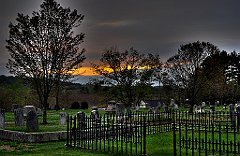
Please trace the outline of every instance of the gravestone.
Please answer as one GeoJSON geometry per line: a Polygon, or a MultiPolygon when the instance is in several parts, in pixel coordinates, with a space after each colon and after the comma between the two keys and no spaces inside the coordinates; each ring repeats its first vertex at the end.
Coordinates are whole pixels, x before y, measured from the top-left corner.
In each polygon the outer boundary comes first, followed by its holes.
{"type": "Polygon", "coordinates": [[[235,105],[234,104],[230,104],[229,107],[230,110],[229,110],[231,122],[232,127],[233,129],[236,125],[236,121],[235,110],[235,105]]]}
{"type": "Polygon", "coordinates": [[[26,122],[27,130],[33,132],[38,130],[38,117],[36,112],[31,110],[31,112],[30,110],[27,114],[26,122]]]}
{"type": "Polygon", "coordinates": [[[78,124],[80,129],[84,129],[86,124],[85,123],[85,113],[83,112],[78,112],[77,114],[78,124]]]}
{"type": "Polygon", "coordinates": [[[236,108],[237,118],[237,130],[239,133],[240,129],[240,104],[238,104],[236,108]]]}
{"type": "Polygon", "coordinates": [[[119,103],[116,103],[116,108],[115,106],[116,112],[117,117],[118,116],[124,113],[124,108],[123,104],[119,103]]]}
{"type": "Polygon", "coordinates": [[[15,126],[23,126],[24,125],[24,121],[23,110],[22,108],[17,108],[19,109],[15,109],[14,112],[14,116],[15,126]]]}
{"type": "Polygon", "coordinates": [[[16,104],[12,104],[12,108],[11,111],[14,112],[14,110],[20,108],[20,105],[16,104]]]}
{"type": "Polygon", "coordinates": [[[100,122],[100,119],[99,112],[96,110],[92,110],[91,115],[93,123],[94,128],[95,127],[99,127],[98,126],[100,122]]]}
{"type": "Polygon", "coordinates": [[[59,117],[60,115],[60,125],[65,125],[67,121],[66,117],[67,119],[67,115],[66,112],[60,112],[59,117]]]}
{"type": "Polygon", "coordinates": [[[0,129],[4,129],[5,127],[5,110],[0,108],[0,129]]]}
{"type": "Polygon", "coordinates": [[[168,106],[164,103],[163,102],[162,109],[163,107],[163,112],[168,112],[168,106]]]}
{"type": "Polygon", "coordinates": [[[210,107],[210,112],[215,112],[215,104],[211,104],[210,107]]]}
{"type": "Polygon", "coordinates": [[[197,109],[197,105],[194,105],[193,107],[193,111],[195,112],[199,111],[197,109]]]}
{"type": "Polygon", "coordinates": [[[36,107],[32,105],[26,105],[25,107],[24,105],[23,112],[24,116],[26,117],[28,113],[28,112],[32,111],[36,112],[36,107]]]}
{"type": "Polygon", "coordinates": [[[223,107],[226,112],[227,106],[227,105],[228,104],[224,103],[224,107],[223,107]]]}
{"type": "Polygon", "coordinates": [[[178,110],[179,107],[178,106],[176,103],[174,103],[173,108],[173,110],[178,110]]]}

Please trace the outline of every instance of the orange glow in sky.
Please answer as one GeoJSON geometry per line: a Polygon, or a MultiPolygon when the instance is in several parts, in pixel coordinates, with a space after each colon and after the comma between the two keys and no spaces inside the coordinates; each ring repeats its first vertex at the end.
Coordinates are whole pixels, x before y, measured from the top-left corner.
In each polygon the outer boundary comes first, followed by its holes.
{"type": "Polygon", "coordinates": [[[80,67],[82,68],[75,69],[73,73],[73,75],[88,76],[95,76],[99,74],[95,73],[93,69],[91,68],[93,67],[80,67]]]}

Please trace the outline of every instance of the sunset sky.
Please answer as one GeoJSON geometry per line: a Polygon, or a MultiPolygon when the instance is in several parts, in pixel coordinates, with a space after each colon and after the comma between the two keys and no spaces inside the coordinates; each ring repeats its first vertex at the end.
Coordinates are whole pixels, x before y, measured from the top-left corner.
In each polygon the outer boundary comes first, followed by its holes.
{"type": "MultiPolygon", "coordinates": [[[[164,61],[176,53],[180,45],[199,40],[202,41],[208,41],[219,47],[221,50],[225,50],[230,52],[234,50],[240,51],[240,0],[150,0],[74,0],[56,0],[64,7],[69,7],[76,10],[80,13],[86,16],[79,31],[85,33],[86,37],[83,44],[79,47],[87,49],[85,54],[87,58],[83,65],[86,67],[82,69],[83,73],[88,74],[90,62],[96,62],[100,57],[103,50],[112,46],[116,46],[121,50],[125,50],[133,47],[141,53],[158,53],[164,61]]],[[[34,11],[38,10],[42,0],[1,0],[0,11],[0,74],[9,75],[5,66],[9,57],[8,52],[5,47],[5,41],[8,37],[8,26],[9,22],[14,22],[18,13],[22,13],[30,15],[34,11]]]]}

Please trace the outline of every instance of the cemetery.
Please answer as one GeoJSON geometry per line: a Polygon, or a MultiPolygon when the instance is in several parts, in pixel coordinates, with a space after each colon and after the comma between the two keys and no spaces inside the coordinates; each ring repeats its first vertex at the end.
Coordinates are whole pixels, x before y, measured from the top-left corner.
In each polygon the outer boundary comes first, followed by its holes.
{"type": "Polygon", "coordinates": [[[240,154],[240,54],[235,49],[239,49],[239,21],[238,2],[183,2],[177,1],[167,2],[159,1],[147,2],[139,0],[138,2],[133,1],[115,2],[108,0],[98,3],[88,1],[34,0],[27,0],[20,3],[15,0],[2,2],[1,16],[2,28],[0,45],[1,51],[0,74],[0,156],[19,155],[57,156],[61,155],[102,156],[189,156],[236,156],[240,154]],[[218,43],[222,49],[210,42],[218,43]],[[198,38],[207,40],[201,42],[198,38]],[[181,45],[175,50],[177,44],[181,45]]]}
{"type": "MultiPolygon", "coordinates": [[[[130,113],[126,113],[122,110],[114,113],[109,113],[106,108],[99,110],[96,106],[86,110],[73,110],[69,109],[57,111],[53,110],[49,112],[50,120],[48,126],[40,124],[41,115],[37,115],[36,111],[30,110],[25,118],[20,107],[10,112],[6,112],[2,109],[0,109],[1,114],[0,119],[0,138],[4,140],[31,143],[55,141],[60,142],[65,142],[62,146],[67,149],[73,149],[86,150],[94,153],[98,153],[126,155],[149,155],[149,141],[152,141],[151,137],[158,136],[155,140],[159,145],[162,143],[157,141],[163,136],[167,136],[167,141],[171,147],[168,147],[169,153],[176,155],[183,155],[188,154],[192,155],[225,154],[240,154],[240,144],[239,140],[240,124],[240,108],[238,104],[231,104],[227,106],[223,106],[207,105],[203,103],[199,106],[195,106],[193,113],[188,112],[188,108],[179,105],[177,110],[176,105],[172,99],[169,105],[159,105],[158,110],[152,111],[152,107],[136,109],[132,109],[130,113]]],[[[110,101],[110,106],[114,105],[110,101]]],[[[162,151],[158,151],[160,155],[162,151]]]]}

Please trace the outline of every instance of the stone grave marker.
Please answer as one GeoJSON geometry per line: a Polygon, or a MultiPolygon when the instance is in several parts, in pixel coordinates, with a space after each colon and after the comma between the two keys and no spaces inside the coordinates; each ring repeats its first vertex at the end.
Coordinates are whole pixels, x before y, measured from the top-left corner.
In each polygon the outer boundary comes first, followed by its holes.
{"type": "Polygon", "coordinates": [[[237,130],[239,133],[240,129],[240,104],[238,104],[236,108],[237,118],[237,130]]]}
{"type": "Polygon", "coordinates": [[[28,113],[28,112],[32,111],[36,112],[36,107],[32,105],[26,105],[25,107],[24,105],[23,112],[24,116],[26,117],[28,113]]]}
{"type": "Polygon", "coordinates": [[[210,107],[210,112],[215,112],[215,104],[211,104],[210,107]]]}
{"type": "Polygon", "coordinates": [[[116,106],[116,115],[118,116],[124,113],[124,108],[123,104],[119,103],[117,103],[116,106]]]}
{"type": "Polygon", "coordinates": [[[91,113],[93,124],[94,127],[98,127],[99,123],[100,123],[100,119],[99,112],[96,110],[92,110],[91,113]]]}
{"type": "Polygon", "coordinates": [[[17,108],[19,109],[15,109],[14,112],[14,116],[15,126],[23,126],[24,125],[24,121],[23,110],[22,108],[17,108]]]}
{"type": "Polygon", "coordinates": [[[14,110],[20,108],[20,105],[16,104],[12,104],[12,108],[11,111],[14,112],[14,110]]]}
{"type": "Polygon", "coordinates": [[[39,127],[38,126],[38,117],[36,112],[31,110],[31,112],[30,110],[27,114],[26,122],[27,130],[32,132],[37,131],[39,127]]]}
{"type": "Polygon", "coordinates": [[[179,107],[178,106],[176,103],[174,103],[173,108],[173,110],[178,110],[179,107]]]}
{"type": "Polygon", "coordinates": [[[236,125],[236,121],[235,110],[235,105],[234,104],[230,104],[229,107],[230,110],[229,110],[231,122],[232,127],[233,129],[236,125]]]}
{"type": "Polygon", "coordinates": [[[3,129],[5,128],[5,110],[0,108],[0,128],[3,129]]]}
{"type": "Polygon", "coordinates": [[[78,124],[80,129],[84,129],[85,127],[85,113],[83,112],[78,112],[77,115],[78,121],[79,123],[78,124]]]}
{"type": "Polygon", "coordinates": [[[60,115],[60,125],[65,125],[67,122],[67,118],[66,120],[67,116],[66,112],[60,112],[59,117],[60,115]]]}

